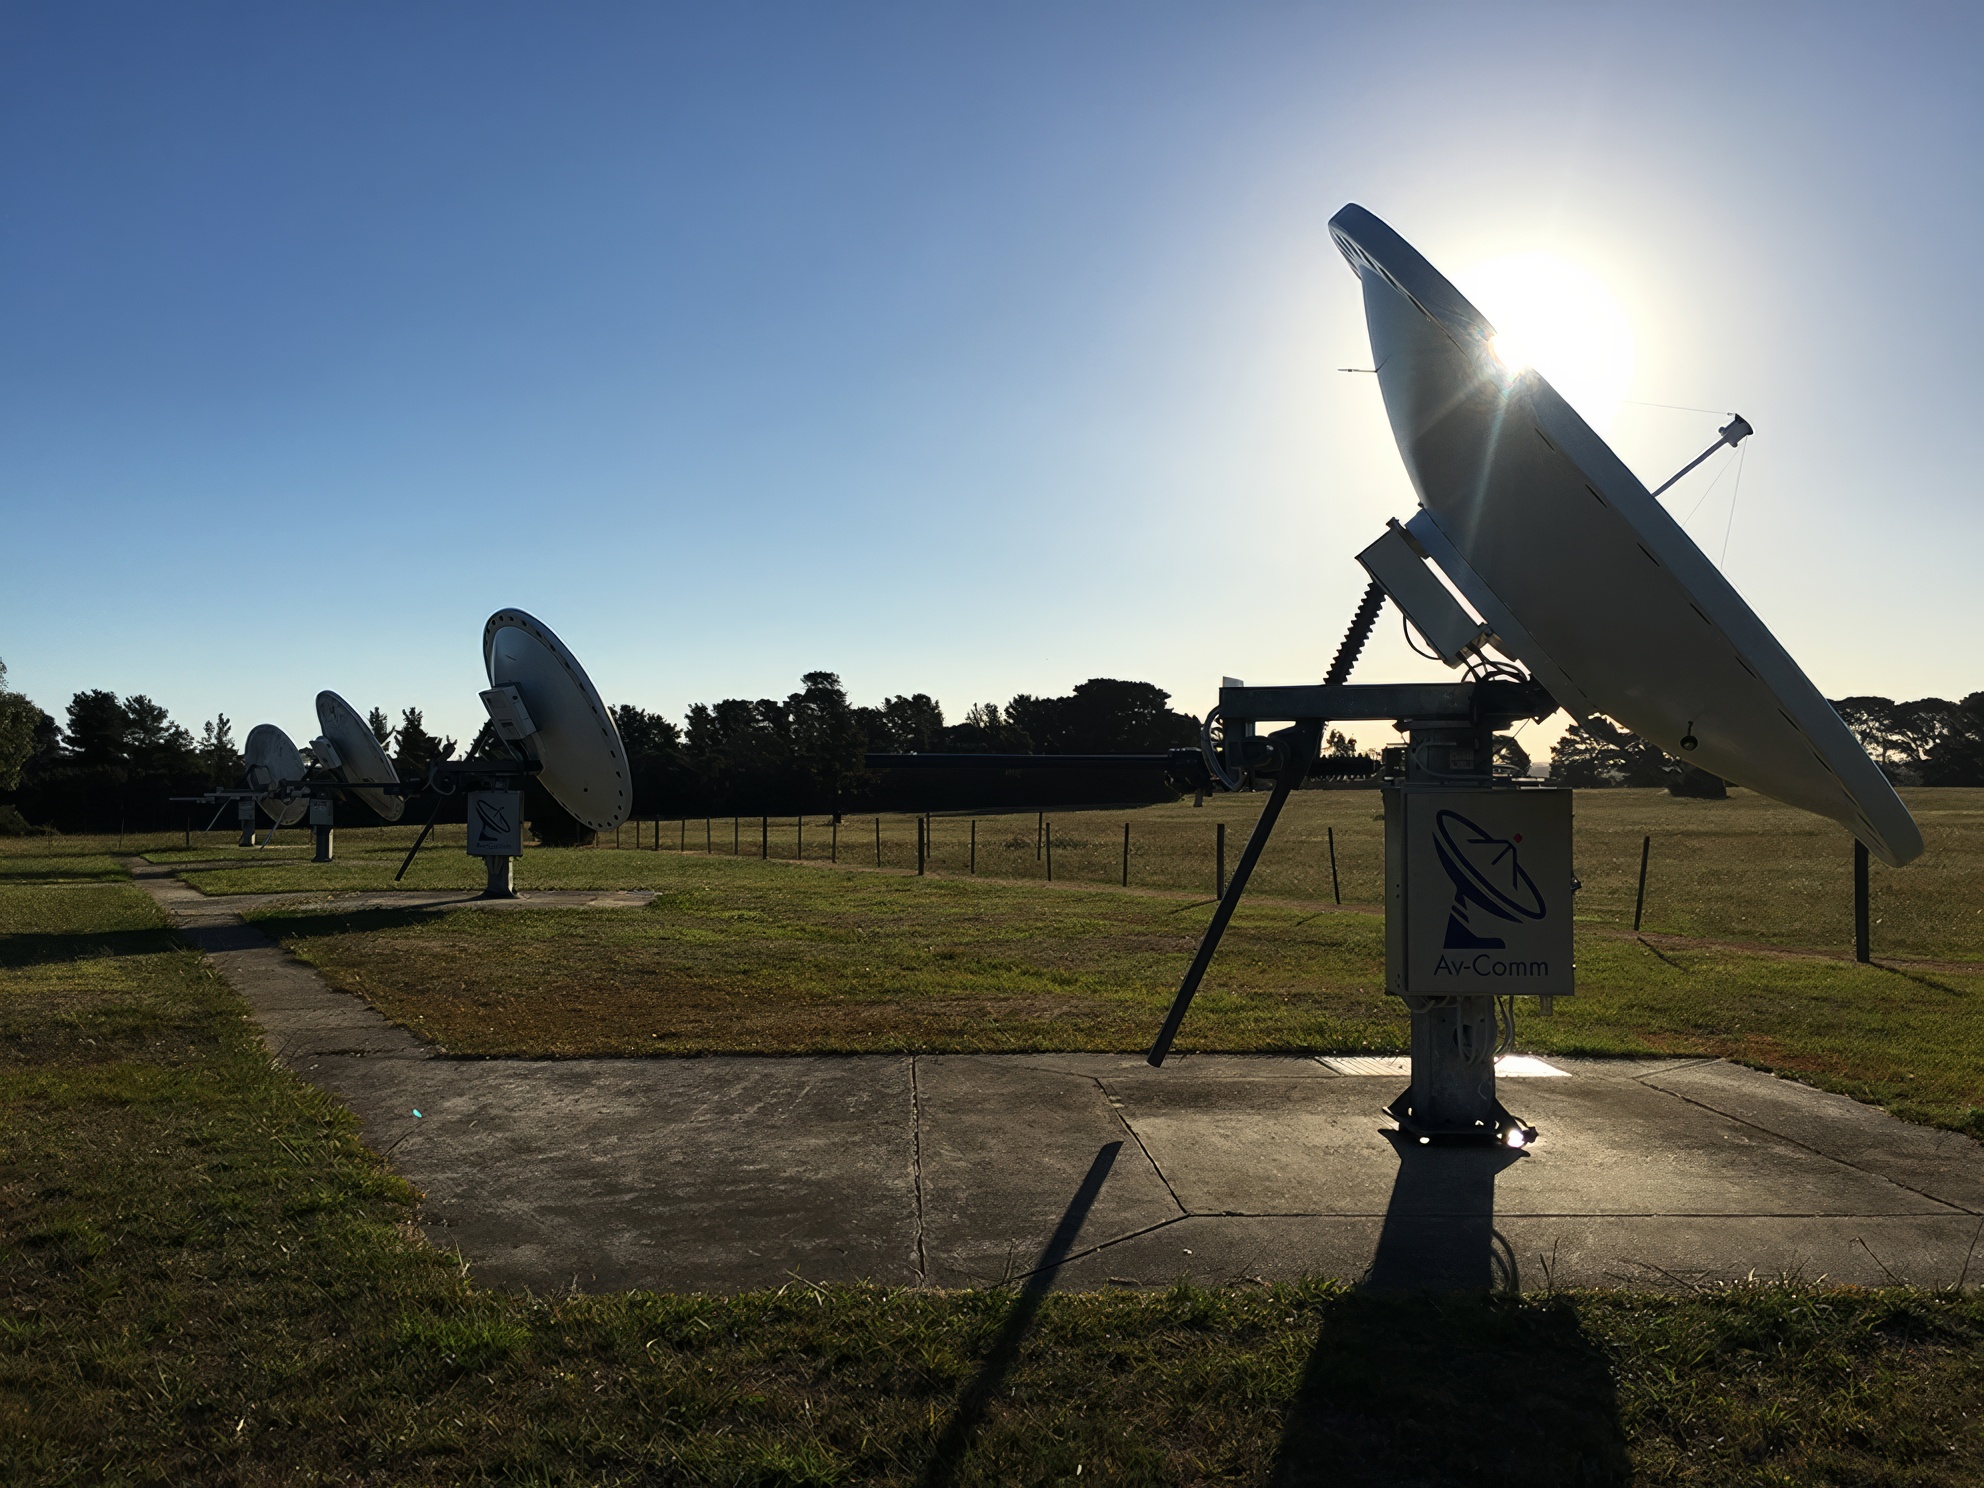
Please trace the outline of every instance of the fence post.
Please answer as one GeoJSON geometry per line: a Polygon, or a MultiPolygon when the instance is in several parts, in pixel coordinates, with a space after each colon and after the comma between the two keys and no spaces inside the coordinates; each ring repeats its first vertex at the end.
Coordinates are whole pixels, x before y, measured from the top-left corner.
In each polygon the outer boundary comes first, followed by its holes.
{"type": "Polygon", "coordinates": [[[1869,858],[1866,845],[1856,839],[1854,843],[1853,875],[1854,889],[1855,960],[1863,964],[1871,963],[1870,926],[1869,858]]]}
{"type": "Polygon", "coordinates": [[[1226,824],[1222,822],[1216,825],[1216,896],[1223,899],[1226,885],[1226,824]]]}
{"type": "Polygon", "coordinates": [[[975,876],[976,841],[976,820],[972,819],[970,826],[969,873],[975,876]]]}
{"type": "Polygon", "coordinates": [[[1043,813],[1042,830],[1043,828],[1046,872],[1046,880],[1051,883],[1053,879],[1052,834],[1051,823],[1045,822],[1043,813]]]}
{"type": "Polygon", "coordinates": [[[1640,931],[1642,923],[1651,839],[1649,834],[1643,837],[1642,852],[1640,860],[1633,927],[1635,933],[1640,931]]]}
{"type": "Polygon", "coordinates": [[[837,814],[831,823],[830,834],[830,863],[837,863],[838,818],[837,814]]]}
{"type": "Polygon", "coordinates": [[[921,877],[925,872],[926,842],[926,819],[920,815],[917,819],[917,874],[921,877]]]}
{"type": "Polygon", "coordinates": [[[768,859],[769,849],[768,816],[761,816],[761,859],[768,859]]]}
{"type": "Polygon", "coordinates": [[[1122,886],[1127,888],[1129,879],[1130,841],[1130,823],[1125,821],[1123,831],[1122,872],[1122,886]]]}
{"type": "Polygon", "coordinates": [[[1333,826],[1327,828],[1328,853],[1334,903],[1340,905],[1342,902],[1335,849],[1333,826]]]}
{"type": "Polygon", "coordinates": [[[733,816],[733,856],[741,855],[741,833],[740,818],[733,816]]]}
{"type": "Polygon", "coordinates": [[[881,822],[879,813],[875,819],[875,855],[877,868],[881,867],[883,862],[881,822]]]}
{"type": "Polygon", "coordinates": [[[706,816],[706,855],[713,855],[713,820],[706,816]]]}

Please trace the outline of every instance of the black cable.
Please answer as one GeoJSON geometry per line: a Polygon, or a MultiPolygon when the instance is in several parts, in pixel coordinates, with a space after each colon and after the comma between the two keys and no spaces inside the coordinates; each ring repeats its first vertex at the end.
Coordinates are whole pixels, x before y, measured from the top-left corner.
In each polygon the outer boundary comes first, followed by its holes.
{"type": "Polygon", "coordinates": [[[1415,639],[1409,618],[1401,614],[1402,633],[1406,643],[1413,652],[1425,658],[1440,661],[1445,661],[1437,652],[1422,649],[1415,639]]]}

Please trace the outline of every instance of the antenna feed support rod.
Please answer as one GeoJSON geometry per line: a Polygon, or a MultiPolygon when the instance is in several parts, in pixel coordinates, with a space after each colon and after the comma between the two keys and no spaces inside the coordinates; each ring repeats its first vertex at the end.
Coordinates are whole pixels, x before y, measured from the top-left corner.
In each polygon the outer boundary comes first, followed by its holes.
{"type": "Polygon", "coordinates": [[[1739,414],[1733,414],[1729,423],[1720,429],[1718,440],[1692,460],[1667,481],[1650,494],[1657,498],[1705,461],[1718,450],[1726,445],[1733,448],[1754,432],[1753,426],[1739,414]]]}

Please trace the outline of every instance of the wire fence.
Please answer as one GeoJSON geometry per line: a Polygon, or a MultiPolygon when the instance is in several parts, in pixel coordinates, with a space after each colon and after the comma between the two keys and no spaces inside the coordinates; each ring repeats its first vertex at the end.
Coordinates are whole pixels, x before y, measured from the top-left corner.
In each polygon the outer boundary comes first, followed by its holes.
{"type": "MultiPolygon", "coordinates": [[[[1092,809],[978,814],[888,814],[853,816],[740,817],[632,820],[595,843],[606,850],[653,851],[824,863],[955,876],[1090,883],[1220,893],[1251,822],[1234,824],[1212,812],[1187,821],[1148,809],[1119,812],[1092,809]]],[[[1300,830],[1278,835],[1254,880],[1256,893],[1375,905],[1382,890],[1383,822],[1374,815],[1360,832],[1341,832],[1326,822],[1315,844],[1300,830]]],[[[1375,792],[1363,798],[1376,809],[1375,792]]]]}

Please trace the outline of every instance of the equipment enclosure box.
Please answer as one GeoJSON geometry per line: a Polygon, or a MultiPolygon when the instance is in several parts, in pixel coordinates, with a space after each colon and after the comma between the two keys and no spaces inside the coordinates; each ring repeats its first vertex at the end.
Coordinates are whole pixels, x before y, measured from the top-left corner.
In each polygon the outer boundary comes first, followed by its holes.
{"type": "Polygon", "coordinates": [[[517,857],[522,855],[522,824],[523,796],[519,791],[474,791],[467,795],[468,855],[488,857],[517,857]]]}
{"type": "Polygon", "coordinates": [[[1387,989],[1393,996],[1512,995],[1566,996],[1572,994],[1572,793],[1569,789],[1515,787],[1462,789],[1407,784],[1385,789],[1387,989]]]}

